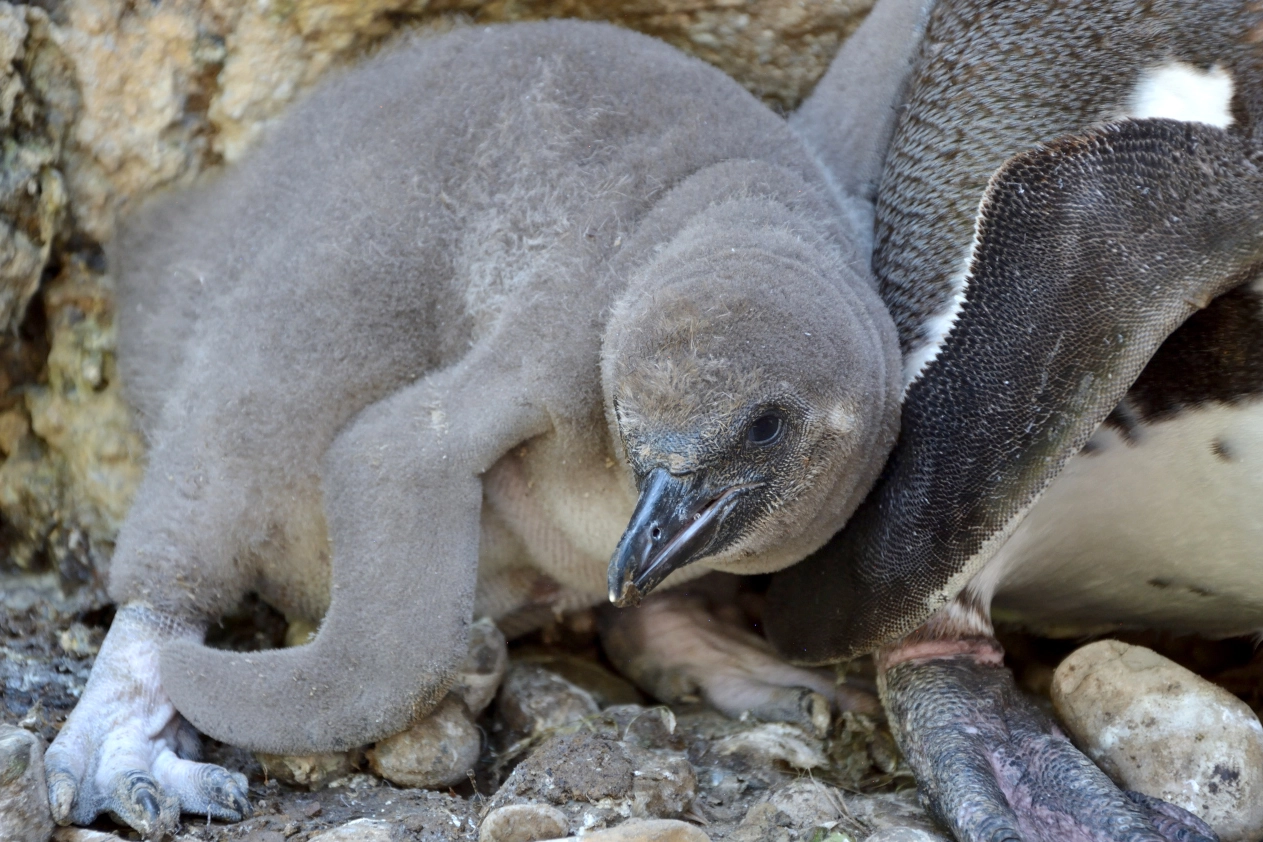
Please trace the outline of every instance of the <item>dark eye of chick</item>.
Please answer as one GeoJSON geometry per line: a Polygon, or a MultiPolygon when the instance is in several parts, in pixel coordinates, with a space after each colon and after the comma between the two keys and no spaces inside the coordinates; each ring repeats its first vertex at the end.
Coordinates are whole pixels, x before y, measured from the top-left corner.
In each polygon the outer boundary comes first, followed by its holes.
{"type": "Polygon", "coordinates": [[[755,419],[747,429],[747,442],[752,445],[765,446],[772,444],[780,438],[784,425],[783,417],[779,412],[769,411],[755,419]]]}

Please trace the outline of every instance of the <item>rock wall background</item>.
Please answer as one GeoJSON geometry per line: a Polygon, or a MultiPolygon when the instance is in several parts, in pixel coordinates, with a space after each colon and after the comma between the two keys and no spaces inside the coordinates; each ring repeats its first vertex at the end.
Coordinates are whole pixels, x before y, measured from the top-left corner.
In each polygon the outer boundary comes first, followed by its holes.
{"type": "Polygon", "coordinates": [[[113,288],[104,253],[118,219],[155,191],[189,183],[204,171],[239,158],[271,120],[325,72],[354,61],[407,31],[443,29],[464,24],[565,17],[608,20],[651,34],[722,68],[775,109],[791,111],[810,90],[844,38],[859,24],[873,0],[37,0],[29,6],[0,2],[0,329],[0,571],[54,569],[64,585],[102,582],[116,533],[143,468],[144,444],[132,426],[116,379],[113,288]]]}

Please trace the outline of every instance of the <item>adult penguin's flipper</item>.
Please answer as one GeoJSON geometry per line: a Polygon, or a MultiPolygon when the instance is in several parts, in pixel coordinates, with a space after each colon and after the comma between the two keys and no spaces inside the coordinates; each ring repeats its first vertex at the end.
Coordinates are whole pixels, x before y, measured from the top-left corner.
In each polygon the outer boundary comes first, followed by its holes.
{"type": "Polygon", "coordinates": [[[843,531],[810,558],[774,577],[765,621],[771,639],[789,658],[815,664],[850,657],[907,634],[956,597],[1010,534],[1068,460],[1122,397],[1158,346],[1189,315],[1263,266],[1263,158],[1244,139],[1206,125],[1153,119],[1104,126],[1063,138],[1010,160],[993,177],[979,208],[963,306],[939,353],[906,394],[900,440],[878,486],[843,531]]]}

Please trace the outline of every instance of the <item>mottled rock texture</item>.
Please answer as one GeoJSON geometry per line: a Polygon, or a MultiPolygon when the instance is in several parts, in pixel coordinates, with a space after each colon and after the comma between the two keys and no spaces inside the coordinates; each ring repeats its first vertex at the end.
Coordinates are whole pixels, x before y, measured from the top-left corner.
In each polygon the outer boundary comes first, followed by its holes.
{"type": "Polygon", "coordinates": [[[28,5],[0,4],[0,320],[5,328],[0,354],[0,569],[54,569],[65,583],[101,583],[115,534],[142,469],[143,445],[130,424],[114,369],[113,292],[104,251],[119,218],[158,190],[187,183],[224,162],[237,159],[295,97],[330,70],[349,64],[403,34],[461,25],[564,16],[608,20],[654,35],[721,67],[776,109],[794,108],[823,72],[839,43],[860,21],[873,0],[165,0],[155,4],[123,0],[66,0],[28,5]]]}
{"type": "Polygon", "coordinates": [[[339,827],[313,836],[309,842],[403,842],[407,835],[404,829],[389,822],[369,819],[357,819],[339,827]]]}
{"type": "Polygon", "coordinates": [[[43,763],[44,742],[38,735],[16,727],[0,724],[0,827],[7,842],[46,842],[54,828],[49,811],[43,763]]]}
{"type": "MultiPolygon", "coordinates": [[[[631,821],[614,828],[586,835],[582,839],[586,842],[709,842],[709,837],[701,829],[680,821],[668,820],[631,821]]],[[[569,840],[552,840],[552,842],[567,842],[581,838],[570,836],[569,840]]]]}
{"type": "Polygon", "coordinates": [[[463,701],[449,695],[428,715],[415,723],[408,729],[378,742],[367,754],[372,772],[400,786],[438,788],[459,784],[472,774],[479,757],[481,745],[480,733],[473,721],[473,717],[463,701]]]}
{"type": "Polygon", "coordinates": [[[1197,815],[1213,827],[1224,842],[1256,841],[1263,833],[1263,727],[1253,711],[1235,696],[1149,649],[1107,639],[1082,647],[1060,664],[1053,678],[1052,697],[1056,710],[1075,741],[1111,777],[1125,787],[1171,802],[1197,815]]]}
{"type": "Polygon", "coordinates": [[[479,828],[478,842],[538,842],[542,840],[562,838],[568,831],[568,820],[564,813],[550,806],[539,804],[518,804],[504,806],[490,812],[482,821],[479,828]]]}

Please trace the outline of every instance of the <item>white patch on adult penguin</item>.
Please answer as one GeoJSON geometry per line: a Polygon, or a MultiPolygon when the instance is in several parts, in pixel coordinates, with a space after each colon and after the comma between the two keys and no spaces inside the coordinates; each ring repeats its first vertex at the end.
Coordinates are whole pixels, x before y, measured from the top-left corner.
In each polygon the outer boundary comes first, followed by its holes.
{"type": "Polygon", "coordinates": [[[994,593],[996,615],[1044,632],[1078,635],[1125,627],[1157,627],[1218,637],[1254,633],[1263,617],[1263,566],[1259,563],[1263,529],[1258,502],[1263,499],[1263,399],[1253,398],[1234,405],[1207,405],[1183,410],[1169,419],[1146,423],[1141,438],[1128,440],[1110,423],[1100,427],[1084,452],[1074,457],[970,587],[986,605],[994,593]]]}
{"type": "Polygon", "coordinates": [[[906,355],[904,363],[904,391],[919,379],[927,367],[939,354],[943,345],[955,324],[966,300],[969,280],[969,267],[977,241],[976,233],[974,243],[962,259],[962,268],[950,278],[951,296],[945,308],[925,320],[922,331],[924,336],[923,343],[906,355]]]}
{"type": "Polygon", "coordinates": [[[1123,116],[1135,119],[1160,118],[1202,123],[1225,129],[1232,124],[1231,104],[1234,93],[1234,82],[1231,72],[1217,64],[1205,70],[1184,62],[1172,61],[1143,71],[1129,99],[1128,107],[1123,116]]]}

